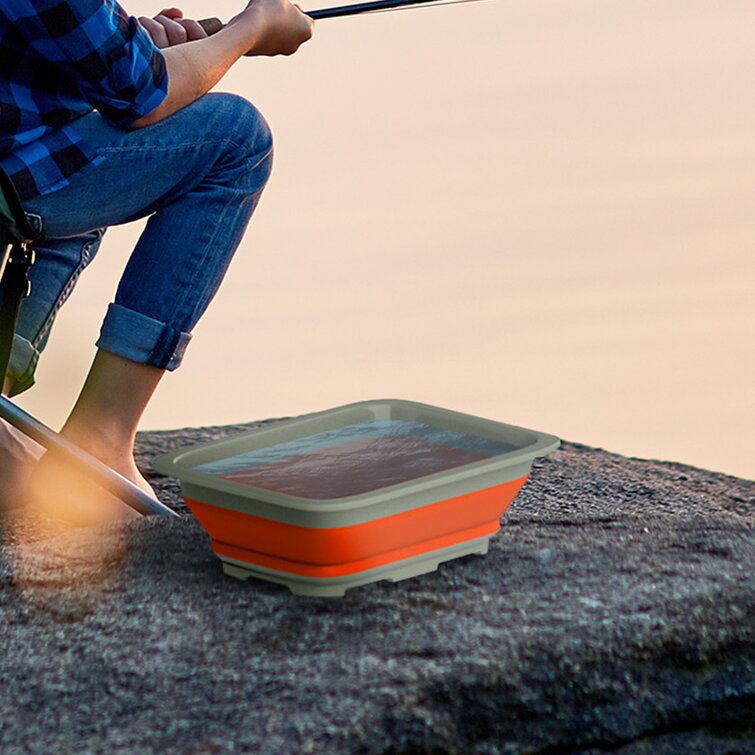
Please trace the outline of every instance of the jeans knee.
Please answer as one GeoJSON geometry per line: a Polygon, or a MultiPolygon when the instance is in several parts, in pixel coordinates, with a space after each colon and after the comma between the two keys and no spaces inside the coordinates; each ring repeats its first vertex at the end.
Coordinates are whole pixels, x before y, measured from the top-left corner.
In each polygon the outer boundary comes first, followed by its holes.
{"type": "Polygon", "coordinates": [[[272,167],[273,139],[270,127],[264,116],[251,102],[236,94],[220,93],[212,93],[215,105],[217,114],[222,120],[223,133],[227,134],[229,157],[236,164],[243,164],[247,171],[254,172],[257,182],[265,183],[269,177],[272,167]]]}

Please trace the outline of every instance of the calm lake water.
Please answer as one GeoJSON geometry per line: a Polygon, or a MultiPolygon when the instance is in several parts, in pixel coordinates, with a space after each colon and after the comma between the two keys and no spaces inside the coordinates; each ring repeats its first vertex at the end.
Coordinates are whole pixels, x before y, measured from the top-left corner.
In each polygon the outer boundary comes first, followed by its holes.
{"type": "MultiPolygon", "coordinates": [[[[242,60],[219,88],[247,96],[265,113],[276,137],[274,174],[220,292],[196,330],[181,368],[164,378],[142,420],[144,430],[231,423],[304,414],[360,400],[391,397],[419,401],[543,431],[631,456],[678,461],[750,478],[755,477],[755,255],[755,70],[752,45],[755,5],[751,2],[584,0],[488,0],[481,3],[322,21],[313,40],[290,58],[242,60]]],[[[103,315],[141,225],[109,230],[102,249],[60,314],[38,371],[38,384],[19,401],[53,427],[62,424],[87,373],[103,315]]],[[[242,3],[183,2],[186,16],[231,16],[242,3]]],[[[153,15],[160,6],[123,0],[133,15],[153,15]]]]}

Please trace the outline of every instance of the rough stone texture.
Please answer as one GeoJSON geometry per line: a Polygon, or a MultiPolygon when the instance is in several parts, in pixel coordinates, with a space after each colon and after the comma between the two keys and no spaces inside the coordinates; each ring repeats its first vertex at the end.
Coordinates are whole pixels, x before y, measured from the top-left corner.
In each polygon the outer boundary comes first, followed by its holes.
{"type": "MultiPolygon", "coordinates": [[[[223,575],[204,532],[189,515],[173,521],[149,518],[48,539],[7,544],[0,552],[0,671],[0,753],[26,752],[493,753],[746,753],[755,750],[755,483],[674,463],[631,459],[566,441],[558,451],[536,462],[529,481],[504,517],[487,556],[471,556],[441,565],[437,572],[394,584],[382,582],[351,590],[341,599],[295,597],[285,587],[254,580],[243,583],[223,575]]],[[[149,472],[151,458],[165,451],[264,423],[140,434],[140,465],[149,472]]],[[[163,501],[186,514],[176,481],[151,473],[163,501]]]]}

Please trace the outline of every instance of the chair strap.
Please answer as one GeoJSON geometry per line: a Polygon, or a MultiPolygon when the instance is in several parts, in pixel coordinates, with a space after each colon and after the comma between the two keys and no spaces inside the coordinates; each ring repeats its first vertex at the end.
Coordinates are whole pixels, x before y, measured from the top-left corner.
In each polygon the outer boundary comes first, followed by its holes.
{"type": "Polygon", "coordinates": [[[0,165],[0,241],[7,244],[11,241],[21,241],[33,239],[35,234],[28,224],[16,189],[12,181],[0,165]]]}
{"type": "Polygon", "coordinates": [[[34,261],[34,251],[27,246],[25,241],[32,239],[35,235],[28,226],[16,189],[9,177],[0,166],[0,388],[5,377],[12,350],[18,313],[22,299],[30,293],[30,282],[27,274],[29,268],[34,261]]]}
{"type": "Polygon", "coordinates": [[[6,374],[12,351],[18,315],[22,299],[30,294],[31,284],[28,278],[28,270],[34,260],[34,251],[22,242],[13,242],[10,246],[6,246],[4,254],[7,258],[0,284],[0,388],[6,374]]]}

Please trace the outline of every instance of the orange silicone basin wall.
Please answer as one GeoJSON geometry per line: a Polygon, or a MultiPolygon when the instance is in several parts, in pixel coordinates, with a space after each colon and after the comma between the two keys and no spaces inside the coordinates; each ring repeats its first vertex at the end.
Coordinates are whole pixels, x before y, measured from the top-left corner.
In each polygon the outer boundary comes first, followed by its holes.
{"type": "Polygon", "coordinates": [[[395,561],[494,533],[499,529],[499,519],[528,479],[527,475],[502,484],[359,524],[332,528],[311,528],[277,521],[185,498],[186,503],[213,540],[212,549],[218,555],[269,568],[311,577],[333,577],[347,575],[391,563],[395,561]]]}

